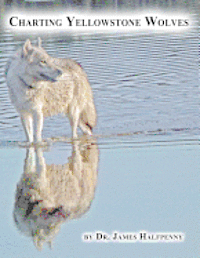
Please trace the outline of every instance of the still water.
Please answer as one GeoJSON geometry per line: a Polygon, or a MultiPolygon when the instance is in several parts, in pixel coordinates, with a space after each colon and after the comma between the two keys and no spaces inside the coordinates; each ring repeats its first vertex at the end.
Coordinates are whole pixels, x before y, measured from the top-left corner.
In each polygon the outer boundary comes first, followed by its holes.
{"type": "MultiPolygon", "coordinates": [[[[199,157],[199,136],[200,132],[199,105],[200,94],[199,81],[199,70],[197,26],[194,22],[190,29],[177,33],[161,33],[145,32],[130,34],[43,34],[21,34],[1,29],[0,38],[0,164],[3,181],[1,185],[1,256],[14,257],[161,257],[198,257],[197,217],[198,183],[200,166],[199,157]],[[4,76],[5,63],[21,44],[28,38],[35,44],[38,36],[42,38],[44,47],[50,55],[58,57],[70,57],[81,63],[87,73],[93,90],[98,119],[93,138],[89,140],[82,138],[73,145],[70,141],[71,131],[68,119],[62,116],[47,118],[44,125],[43,137],[51,143],[50,148],[23,148],[25,137],[19,117],[10,101],[4,76]],[[100,243],[96,242],[88,243],[82,241],[83,232],[105,232],[110,235],[113,231],[126,232],[138,232],[143,231],[152,232],[180,232],[185,234],[185,241],[178,243],[100,243]],[[52,250],[47,246],[52,243],[52,250]]],[[[187,10],[196,21],[197,14],[193,6],[187,10]]]]}

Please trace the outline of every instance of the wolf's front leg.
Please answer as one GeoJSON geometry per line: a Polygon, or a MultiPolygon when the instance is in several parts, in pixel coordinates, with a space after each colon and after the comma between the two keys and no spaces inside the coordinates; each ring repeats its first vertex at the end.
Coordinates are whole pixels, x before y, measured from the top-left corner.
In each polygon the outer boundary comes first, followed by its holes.
{"type": "Polygon", "coordinates": [[[35,111],[33,115],[34,123],[34,130],[35,142],[38,143],[38,142],[42,142],[42,134],[43,124],[43,120],[44,120],[42,111],[35,111]]]}
{"type": "Polygon", "coordinates": [[[23,125],[26,136],[28,142],[32,142],[34,141],[33,126],[33,118],[32,114],[28,113],[21,113],[21,117],[22,125],[23,125]]]}

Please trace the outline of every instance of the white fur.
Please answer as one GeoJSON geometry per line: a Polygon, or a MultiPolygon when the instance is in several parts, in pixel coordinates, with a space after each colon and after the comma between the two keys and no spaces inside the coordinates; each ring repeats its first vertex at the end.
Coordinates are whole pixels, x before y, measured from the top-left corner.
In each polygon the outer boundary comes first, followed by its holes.
{"type": "Polygon", "coordinates": [[[89,135],[93,134],[91,129],[96,125],[96,112],[94,104],[92,91],[86,75],[80,65],[71,59],[63,59],[50,57],[41,46],[41,41],[40,39],[37,46],[33,46],[29,40],[27,40],[24,45],[8,62],[6,70],[7,84],[9,89],[11,100],[19,114],[27,137],[27,141],[32,142],[41,142],[44,117],[55,115],[59,113],[63,113],[68,115],[72,129],[72,135],[75,139],[77,136],[77,127],[79,126],[83,132],[89,135]]]}

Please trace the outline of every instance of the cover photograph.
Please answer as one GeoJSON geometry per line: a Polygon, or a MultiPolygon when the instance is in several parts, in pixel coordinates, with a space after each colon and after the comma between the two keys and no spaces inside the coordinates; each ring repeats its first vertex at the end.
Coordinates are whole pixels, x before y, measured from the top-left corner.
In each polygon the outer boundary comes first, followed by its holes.
{"type": "Polygon", "coordinates": [[[200,127],[199,41],[199,24],[200,4],[198,0],[187,1],[183,0],[0,0],[1,17],[0,22],[0,164],[2,181],[0,189],[1,199],[1,240],[0,257],[39,258],[45,257],[102,258],[195,258],[199,257],[199,217],[200,127]]]}

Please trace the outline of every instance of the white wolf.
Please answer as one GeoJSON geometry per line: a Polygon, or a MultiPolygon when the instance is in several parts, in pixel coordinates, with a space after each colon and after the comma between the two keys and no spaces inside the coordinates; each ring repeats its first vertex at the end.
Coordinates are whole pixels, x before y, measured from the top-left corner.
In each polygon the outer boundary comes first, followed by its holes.
{"type": "Polygon", "coordinates": [[[9,60],[5,71],[11,100],[19,114],[27,137],[27,141],[32,142],[42,142],[42,137],[43,121],[44,117],[55,115],[59,113],[63,113],[68,115],[72,129],[72,135],[75,139],[77,136],[77,127],[79,126],[83,132],[89,135],[92,135],[92,129],[96,123],[96,112],[94,104],[92,91],[86,75],[80,65],[71,59],[54,58],[48,55],[41,45],[41,41],[39,37],[38,42],[38,46],[33,46],[29,40],[27,40],[21,49],[17,51],[15,55],[9,60]]]}

